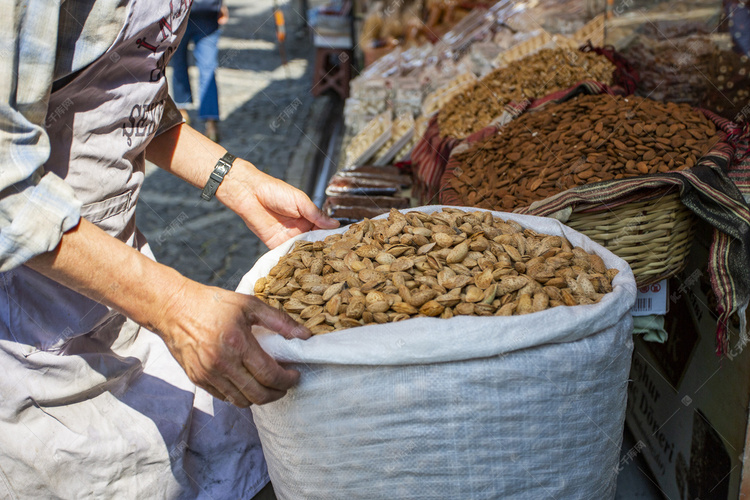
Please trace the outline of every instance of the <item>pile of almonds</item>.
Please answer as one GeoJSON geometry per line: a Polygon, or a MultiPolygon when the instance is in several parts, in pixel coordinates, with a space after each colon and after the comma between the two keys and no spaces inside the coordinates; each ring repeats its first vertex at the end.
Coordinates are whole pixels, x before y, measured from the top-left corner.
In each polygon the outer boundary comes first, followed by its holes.
{"type": "Polygon", "coordinates": [[[615,67],[607,58],[592,52],[584,52],[568,49],[544,49],[496,70],[490,73],[463,92],[455,96],[443,106],[438,117],[441,136],[450,136],[462,139],[485,127],[502,113],[504,106],[511,102],[539,98],[556,91],[568,88],[583,80],[593,80],[610,85],[615,67]]]}
{"type": "Polygon", "coordinates": [[[506,221],[481,211],[470,213],[455,209],[447,209],[430,215],[415,211],[404,214],[392,209],[387,219],[368,220],[352,225],[345,233],[330,235],[322,241],[301,241],[272,268],[267,277],[260,278],[255,284],[254,293],[265,302],[286,312],[317,334],[363,325],[388,323],[415,317],[438,317],[447,319],[457,315],[506,316],[527,314],[558,306],[597,303],[604,294],[612,291],[611,282],[618,270],[607,269],[601,258],[571,245],[564,237],[539,234],[512,221],[506,221]]]}
{"type": "Polygon", "coordinates": [[[713,122],[702,113],[685,104],[666,103],[638,97],[622,97],[603,94],[577,97],[563,103],[549,105],[537,111],[531,111],[502,127],[497,134],[471,145],[466,151],[456,154],[455,159],[458,163],[448,181],[458,198],[457,204],[493,209],[511,210],[523,207],[573,187],[601,181],[689,169],[721,139],[713,122]]]}

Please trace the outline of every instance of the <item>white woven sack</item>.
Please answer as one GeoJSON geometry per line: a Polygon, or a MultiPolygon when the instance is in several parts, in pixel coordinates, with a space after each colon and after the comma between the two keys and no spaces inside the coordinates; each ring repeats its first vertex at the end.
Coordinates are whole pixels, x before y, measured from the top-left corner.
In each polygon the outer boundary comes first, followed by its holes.
{"type": "MultiPolygon", "coordinates": [[[[613,282],[614,290],[595,305],[555,308],[525,316],[489,317],[420,318],[329,333],[305,341],[256,332],[262,347],[276,358],[293,364],[302,374],[299,385],[277,402],[252,408],[277,498],[306,500],[351,499],[602,499],[613,498],[625,411],[627,382],[632,348],[632,319],[630,313],[636,294],[635,278],[627,264],[606,249],[553,219],[502,213],[493,214],[542,233],[566,236],[570,242],[600,256],[608,266],[621,270],[613,282]]],[[[238,285],[239,292],[252,293],[254,282],[266,274],[293,245],[291,241],[264,255],[238,285]]],[[[320,240],[333,231],[314,231],[295,239],[320,240]]],[[[432,206],[413,209],[429,213],[443,208],[432,206]]]]}

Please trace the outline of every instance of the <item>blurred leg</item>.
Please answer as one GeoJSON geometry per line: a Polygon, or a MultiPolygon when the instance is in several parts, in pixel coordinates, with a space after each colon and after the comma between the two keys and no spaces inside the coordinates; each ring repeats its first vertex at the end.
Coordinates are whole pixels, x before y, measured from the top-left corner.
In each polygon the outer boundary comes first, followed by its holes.
{"type": "Polygon", "coordinates": [[[732,25],[730,28],[730,32],[733,42],[735,51],[741,54],[750,55],[750,7],[744,4],[738,2],[730,15],[730,21],[732,25]]]}
{"type": "Polygon", "coordinates": [[[204,120],[219,120],[218,94],[215,73],[218,66],[218,41],[221,33],[215,16],[207,18],[197,16],[194,21],[198,32],[195,41],[194,55],[199,72],[199,117],[204,120]]]}
{"type": "Polygon", "coordinates": [[[178,108],[182,109],[192,104],[192,96],[188,72],[188,47],[190,40],[194,34],[192,32],[192,23],[188,22],[185,34],[180,44],[173,54],[170,63],[173,69],[172,84],[172,93],[178,108]]]}

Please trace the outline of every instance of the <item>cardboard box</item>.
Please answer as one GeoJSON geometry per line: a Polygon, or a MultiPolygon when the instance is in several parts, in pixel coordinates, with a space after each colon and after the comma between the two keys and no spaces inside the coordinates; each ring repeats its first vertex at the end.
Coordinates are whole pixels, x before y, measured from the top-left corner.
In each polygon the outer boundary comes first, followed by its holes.
{"type": "Polygon", "coordinates": [[[717,358],[715,334],[717,321],[706,267],[708,251],[706,241],[697,241],[692,250],[686,269],[669,283],[669,310],[664,324],[670,339],[664,344],[648,343],[636,338],[631,371],[626,423],[638,442],[633,453],[642,453],[660,489],[669,499],[723,499],[750,498],[750,463],[746,459],[748,448],[748,408],[750,404],[750,345],[741,345],[736,334],[732,338],[729,357],[717,358]]]}

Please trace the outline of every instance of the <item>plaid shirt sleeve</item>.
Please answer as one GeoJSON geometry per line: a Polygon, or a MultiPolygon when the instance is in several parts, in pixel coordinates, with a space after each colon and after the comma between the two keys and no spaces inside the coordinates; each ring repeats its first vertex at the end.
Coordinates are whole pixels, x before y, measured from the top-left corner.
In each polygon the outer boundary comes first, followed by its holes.
{"type": "Polygon", "coordinates": [[[49,97],[54,75],[60,5],[55,2],[21,2],[14,0],[0,0],[3,14],[0,18],[0,271],[8,271],[37,255],[55,249],[64,234],[79,223],[81,202],[77,199],[72,187],[59,177],[45,171],[43,166],[50,156],[50,142],[44,127],[49,97]]]}

